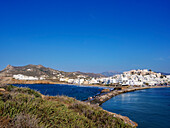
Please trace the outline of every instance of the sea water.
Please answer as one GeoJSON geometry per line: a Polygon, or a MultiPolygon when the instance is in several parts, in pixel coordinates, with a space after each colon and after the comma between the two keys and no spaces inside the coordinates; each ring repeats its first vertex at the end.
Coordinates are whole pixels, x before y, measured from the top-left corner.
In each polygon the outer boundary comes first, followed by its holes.
{"type": "Polygon", "coordinates": [[[55,96],[58,95],[63,95],[75,98],[79,100],[84,100],[97,94],[98,92],[99,94],[101,90],[105,88],[101,87],[84,86],[71,85],[55,84],[15,84],[15,86],[22,87],[26,87],[36,90],[45,95],[55,96]]]}
{"type": "Polygon", "coordinates": [[[137,127],[142,128],[170,128],[170,88],[151,88],[153,89],[138,90],[140,91],[130,92],[118,95],[109,100],[101,105],[102,108],[111,112],[112,112],[123,115],[128,117],[132,120],[138,123],[139,126],[137,127]]]}

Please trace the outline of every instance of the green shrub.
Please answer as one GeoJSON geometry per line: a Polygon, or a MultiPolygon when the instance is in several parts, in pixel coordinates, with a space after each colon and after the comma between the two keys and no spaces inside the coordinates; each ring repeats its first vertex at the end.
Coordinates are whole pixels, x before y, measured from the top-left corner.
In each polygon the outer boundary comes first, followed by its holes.
{"type": "Polygon", "coordinates": [[[18,88],[10,86],[5,89],[11,90],[9,94],[4,92],[3,93],[0,97],[0,117],[3,117],[1,124],[3,123],[5,127],[14,127],[19,128],[23,127],[28,128],[38,128],[42,127],[49,128],[54,128],[52,127],[59,128],[67,127],[74,128],[86,128],[84,127],[91,128],[99,127],[106,128],[113,127],[117,128],[121,127],[122,128],[126,128],[131,127],[123,122],[122,120],[115,118],[111,115],[104,111],[99,107],[95,105],[90,105],[84,102],[82,102],[78,101],[73,98],[71,98],[64,96],[46,96],[46,97],[42,99],[41,94],[33,90],[26,88],[18,88]]]}
{"type": "Polygon", "coordinates": [[[5,89],[8,91],[12,91],[15,87],[16,88],[15,86],[11,85],[7,85],[6,87],[5,85],[5,89]]]}
{"type": "Polygon", "coordinates": [[[42,127],[42,128],[45,126],[41,125],[37,125],[41,122],[33,115],[32,115],[24,113],[19,113],[21,114],[17,114],[10,124],[7,124],[11,127],[16,128],[38,128],[42,127]]]}
{"type": "Polygon", "coordinates": [[[1,100],[5,102],[6,101],[12,98],[12,96],[8,93],[3,93],[3,95],[1,95],[1,100]]]}
{"type": "Polygon", "coordinates": [[[15,92],[26,93],[32,95],[34,95],[36,97],[41,97],[41,94],[38,92],[29,88],[15,88],[15,90],[14,88],[15,92]]]}

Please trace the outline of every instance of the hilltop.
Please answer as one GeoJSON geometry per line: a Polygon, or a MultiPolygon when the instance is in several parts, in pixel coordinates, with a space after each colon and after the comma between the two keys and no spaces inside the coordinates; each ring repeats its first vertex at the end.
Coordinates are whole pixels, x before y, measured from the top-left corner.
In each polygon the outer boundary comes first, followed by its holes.
{"type": "Polygon", "coordinates": [[[64,96],[45,96],[35,91],[28,88],[20,88],[13,86],[9,85],[0,87],[0,127],[10,128],[13,127],[22,128],[20,127],[35,128],[50,128],[54,127],[59,128],[57,127],[83,128],[81,127],[95,128],[99,127],[106,128],[129,128],[137,126],[137,124],[126,117],[123,117],[116,114],[111,113],[104,110],[100,107],[95,105],[91,105],[87,103],[79,101],[75,99],[64,96]],[[132,125],[132,121],[134,125],[132,125]]]}
{"type": "Polygon", "coordinates": [[[59,81],[60,79],[65,77],[74,79],[77,78],[81,77],[88,78],[92,77],[95,78],[99,77],[103,77],[105,75],[100,74],[90,73],[86,73],[78,71],[74,72],[67,72],[56,70],[51,68],[45,67],[41,65],[36,65],[28,64],[30,65],[22,66],[13,66],[9,65],[4,69],[1,72],[0,70],[0,75],[1,79],[5,77],[9,78],[11,77],[12,79],[14,75],[16,75],[20,74],[27,77],[33,78],[33,80],[46,80],[59,81]]]}

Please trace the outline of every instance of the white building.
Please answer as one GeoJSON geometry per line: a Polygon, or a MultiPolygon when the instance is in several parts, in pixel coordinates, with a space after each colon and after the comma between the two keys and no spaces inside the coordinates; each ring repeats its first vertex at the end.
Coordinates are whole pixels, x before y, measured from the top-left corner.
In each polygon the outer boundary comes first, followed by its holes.
{"type": "Polygon", "coordinates": [[[141,70],[137,69],[139,70],[133,70],[125,72],[122,74],[116,75],[112,77],[100,78],[96,79],[99,81],[102,81],[103,84],[110,84],[114,83],[126,85],[133,85],[131,86],[135,85],[142,86],[146,84],[153,85],[163,84],[166,83],[170,82],[170,75],[165,76],[167,77],[162,77],[161,73],[156,73],[152,71],[148,71],[147,69],[141,70]]]}
{"type": "Polygon", "coordinates": [[[100,82],[94,78],[92,78],[89,82],[89,84],[98,84],[100,82]]]}
{"type": "Polygon", "coordinates": [[[15,79],[22,80],[38,80],[38,78],[36,77],[31,76],[27,76],[20,74],[16,74],[18,75],[13,75],[14,80],[15,79]]]}

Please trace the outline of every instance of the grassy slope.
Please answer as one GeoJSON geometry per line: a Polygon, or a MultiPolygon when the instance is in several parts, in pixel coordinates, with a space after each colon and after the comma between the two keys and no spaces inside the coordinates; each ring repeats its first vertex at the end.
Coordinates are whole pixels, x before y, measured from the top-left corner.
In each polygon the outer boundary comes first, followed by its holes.
{"type": "Polygon", "coordinates": [[[73,98],[71,98],[64,96],[46,96],[42,98],[41,94],[35,91],[28,88],[20,88],[12,86],[4,86],[3,88],[7,91],[0,91],[0,127],[12,127],[21,128],[25,127],[30,128],[49,127],[47,128],[60,127],[72,127],[76,128],[91,127],[102,127],[102,128],[106,127],[123,128],[127,127],[127,128],[131,127],[123,122],[122,120],[116,118],[104,111],[100,107],[88,104],[77,100],[73,98]]]}

